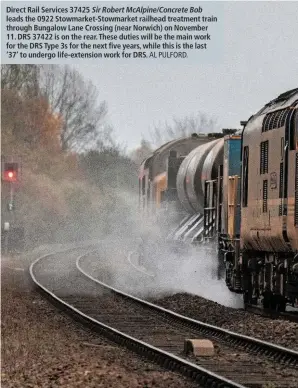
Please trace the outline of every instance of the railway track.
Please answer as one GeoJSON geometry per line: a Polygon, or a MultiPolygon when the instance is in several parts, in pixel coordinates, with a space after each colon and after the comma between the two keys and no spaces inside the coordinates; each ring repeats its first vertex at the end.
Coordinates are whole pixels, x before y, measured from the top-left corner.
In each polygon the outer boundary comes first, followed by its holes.
{"type": "MultiPolygon", "coordinates": [[[[286,321],[298,323],[298,309],[294,309],[293,311],[279,312],[270,310],[266,310],[259,306],[254,305],[250,304],[246,304],[244,310],[250,313],[266,317],[272,320],[275,319],[281,319],[286,321]]],[[[127,258],[128,263],[137,271],[149,278],[154,278],[155,276],[153,272],[150,272],[144,267],[134,263],[132,258],[134,255],[137,256],[137,252],[131,251],[127,258]]]]}
{"type": "Polygon", "coordinates": [[[169,369],[177,371],[193,379],[202,387],[264,387],[270,382],[272,387],[296,387],[298,380],[298,352],[235,333],[185,317],[119,291],[95,279],[82,268],[86,253],[79,255],[75,261],[72,251],[54,255],[48,255],[34,262],[29,269],[33,281],[40,290],[59,306],[104,335],[155,362],[169,369]],[[188,357],[182,352],[185,338],[211,338],[215,346],[215,355],[207,358],[188,357]]]}

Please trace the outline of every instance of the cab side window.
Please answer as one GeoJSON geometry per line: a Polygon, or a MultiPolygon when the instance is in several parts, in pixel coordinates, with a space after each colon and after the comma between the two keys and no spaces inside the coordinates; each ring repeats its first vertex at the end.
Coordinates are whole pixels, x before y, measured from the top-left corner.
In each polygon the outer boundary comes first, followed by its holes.
{"type": "Polygon", "coordinates": [[[243,207],[247,207],[248,201],[248,177],[249,157],[249,147],[247,146],[245,146],[243,152],[243,192],[242,205],[243,207]]]}
{"type": "Polygon", "coordinates": [[[298,150],[298,108],[296,108],[295,113],[294,123],[295,129],[295,149],[298,150]]]}
{"type": "Polygon", "coordinates": [[[298,119],[297,108],[296,108],[291,111],[291,116],[289,120],[289,148],[290,150],[294,150],[298,148],[298,119]]]}

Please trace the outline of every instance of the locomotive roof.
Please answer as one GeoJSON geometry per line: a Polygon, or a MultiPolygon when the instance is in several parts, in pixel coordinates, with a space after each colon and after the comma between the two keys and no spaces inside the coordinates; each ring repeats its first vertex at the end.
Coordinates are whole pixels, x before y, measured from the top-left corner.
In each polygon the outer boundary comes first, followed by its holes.
{"type": "Polygon", "coordinates": [[[211,140],[223,137],[225,134],[240,133],[242,132],[242,130],[232,129],[223,129],[222,132],[204,133],[194,133],[188,136],[172,140],[165,143],[151,153],[147,158],[142,161],[141,165],[141,169],[146,169],[149,165],[153,158],[155,159],[157,157],[179,145],[181,145],[186,142],[192,139],[195,141],[204,140],[210,139],[211,140]]]}
{"type": "Polygon", "coordinates": [[[146,167],[147,163],[152,157],[165,151],[180,143],[185,141],[186,139],[195,138],[205,138],[209,135],[207,134],[196,134],[196,136],[193,135],[185,137],[180,137],[180,138],[169,141],[163,144],[158,148],[151,153],[151,155],[144,160],[143,159],[142,166],[144,163],[144,167],[146,167]]]}
{"type": "Polygon", "coordinates": [[[285,108],[292,105],[297,99],[298,101],[298,88],[297,88],[290,90],[281,94],[276,98],[267,103],[257,114],[251,117],[252,118],[259,115],[264,114],[280,109],[285,108]]]}
{"type": "Polygon", "coordinates": [[[167,150],[172,148],[172,147],[184,142],[185,140],[193,138],[194,139],[204,139],[211,138],[209,139],[215,138],[213,139],[219,138],[224,136],[224,133],[215,132],[213,133],[198,133],[200,134],[194,133],[185,137],[181,137],[177,139],[172,140],[165,143],[155,150],[150,156],[154,156],[167,150]]]}
{"type": "Polygon", "coordinates": [[[195,138],[193,139],[200,138],[205,138],[209,135],[206,133],[202,134],[195,134],[188,136],[179,138],[165,143],[154,151],[153,154],[154,155],[161,153],[166,150],[180,143],[185,141],[186,139],[195,138]]]}
{"type": "Polygon", "coordinates": [[[298,88],[295,88],[283,93],[263,106],[261,110],[260,110],[249,118],[243,132],[244,135],[249,136],[255,131],[260,131],[260,127],[261,128],[266,130],[273,129],[272,125],[276,125],[275,121],[277,120],[278,125],[282,125],[279,119],[281,115],[282,117],[282,112],[286,112],[288,108],[292,107],[297,106],[298,100],[298,88]],[[276,118],[276,120],[271,120],[271,118],[276,118]],[[266,120],[266,117],[270,119],[270,120],[266,120]]]}

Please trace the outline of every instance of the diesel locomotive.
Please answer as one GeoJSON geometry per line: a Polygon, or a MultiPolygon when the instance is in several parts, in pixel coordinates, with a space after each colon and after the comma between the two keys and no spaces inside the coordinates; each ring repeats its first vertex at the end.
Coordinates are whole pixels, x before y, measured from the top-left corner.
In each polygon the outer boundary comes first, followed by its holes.
{"type": "Polygon", "coordinates": [[[264,308],[277,311],[285,311],[287,303],[297,307],[298,301],[298,112],[298,87],[279,95],[246,121],[241,122],[242,128],[237,130],[223,130],[222,133],[198,134],[168,142],[154,152],[141,164],[139,178],[139,205],[144,215],[150,216],[162,212],[175,221],[176,227],[169,232],[169,237],[175,240],[197,244],[208,243],[216,247],[216,254],[218,258],[218,276],[224,276],[227,286],[231,291],[243,294],[245,304],[256,305],[261,304],[264,308]]]}

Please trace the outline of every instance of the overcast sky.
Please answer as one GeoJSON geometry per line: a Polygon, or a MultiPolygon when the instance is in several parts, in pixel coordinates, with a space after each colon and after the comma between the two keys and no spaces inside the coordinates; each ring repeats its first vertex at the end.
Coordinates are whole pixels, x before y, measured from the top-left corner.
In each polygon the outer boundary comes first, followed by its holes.
{"type": "Polygon", "coordinates": [[[269,2],[224,2],[224,56],[222,62],[216,65],[171,61],[169,66],[153,61],[146,65],[142,65],[132,62],[128,65],[121,65],[114,62],[93,66],[85,64],[76,66],[86,78],[90,78],[99,90],[101,99],[107,101],[109,109],[109,119],[115,128],[118,140],[126,145],[129,150],[138,146],[143,135],[147,136],[149,128],[165,121],[170,121],[174,116],[180,118],[202,111],[211,116],[215,116],[221,128],[239,127],[239,122],[248,118],[270,100],[285,91],[298,86],[298,47],[297,43],[298,31],[297,15],[298,11],[298,2],[269,2]]]}

